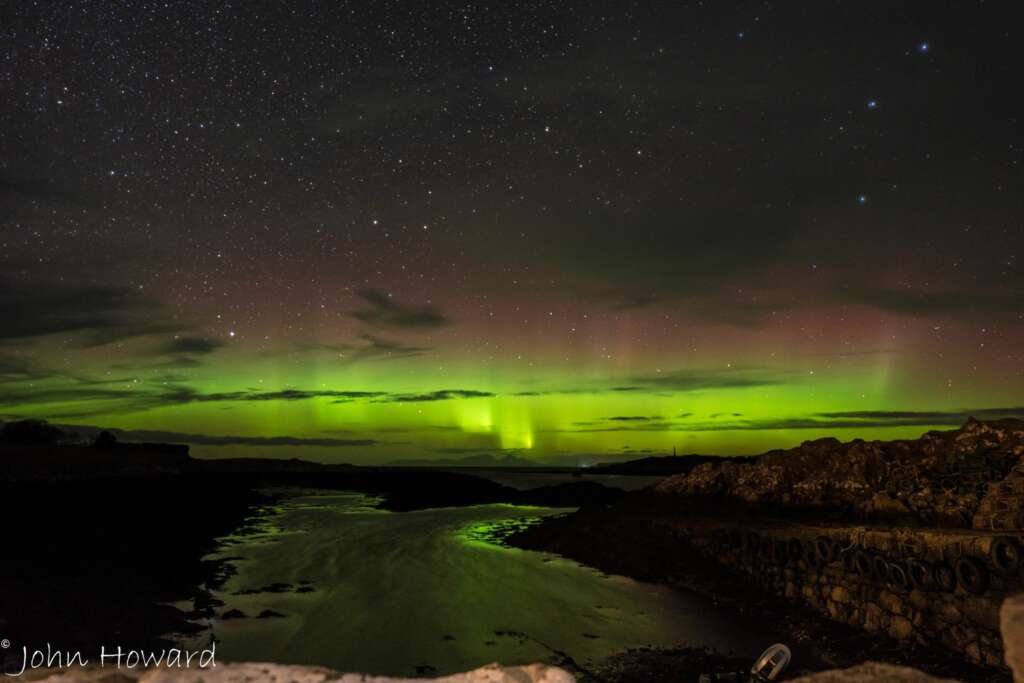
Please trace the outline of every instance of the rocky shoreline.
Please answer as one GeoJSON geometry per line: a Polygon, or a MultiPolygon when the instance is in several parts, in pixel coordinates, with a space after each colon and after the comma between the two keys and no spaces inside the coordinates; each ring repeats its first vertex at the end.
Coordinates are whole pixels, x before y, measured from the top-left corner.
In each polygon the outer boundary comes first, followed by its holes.
{"type": "MultiPolygon", "coordinates": [[[[835,622],[797,604],[767,593],[742,576],[723,572],[721,566],[704,558],[695,550],[677,542],[666,546],[664,537],[653,531],[646,518],[619,516],[615,509],[591,509],[544,520],[509,534],[503,541],[512,547],[558,554],[611,574],[618,574],[645,581],[664,583],[707,596],[726,609],[734,610],[739,620],[773,624],[779,641],[788,644],[794,652],[792,676],[852,666],[868,660],[916,668],[936,676],[983,683],[1003,683],[1012,680],[1007,670],[978,666],[939,648],[908,645],[835,622]]],[[[633,650],[614,657],[595,672],[594,680],[609,683],[682,680],[694,672],[726,672],[751,664],[704,650],[682,648],[671,650],[633,650]]]]}
{"type": "MultiPolygon", "coordinates": [[[[931,600],[950,600],[940,590],[951,591],[968,611],[994,626],[998,641],[998,606],[1002,597],[1020,589],[1018,567],[973,586],[960,572],[960,565],[988,573],[999,558],[991,551],[993,537],[1012,550],[1007,564],[1020,545],[1015,477],[1024,469],[1024,423],[1012,420],[984,423],[971,420],[960,430],[930,433],[917,440],[842,444],[833,439],[809,442],[788,451],[774,451],[743,463],[718,462],[701,465],[688,474],[666,478],[651,489],[630,493],[616,505],[586,508],[512,533],[504,541],[515,547],[556,553],[607,572],[671,584],[702,593],[735,610],[740,617],[776,625],[780,640],[793,647],[795,674],[849,666],[867,660],[912,666],[937,676],[992,682],[1011,680],[1009,670],[982,653],[971,656],[971,630],[944,619],[961,616],[931,607],[931,600]],[[806,526],[825,523],[850,531],[830,532],[839,539],[834,557],[817,554],[815,536],[800,544],[800,554],[791,556],[772,536],[766,542],[758,532],[768,519],[780,538],[798,536],[806,526]],[[943,566],[946,550],[955,547],[958,554],[946,565],[956,570],[952,587],[898,585],[905,557],[931,569],[943,566]],[[824,576],[852,576],[848,601],[862,600],[862,605],[836,605],[817,596],[818,585],[836,595],[824,576]],[[886,577],[842,567],[857,552],[886,567],[886,577]],[[897,612],[891,618],[868,602],[879,596],[897,612]],[[869,553],[867,528],[884,541],[869,553]],[[995,524],[1000,537],[980,529],[995,524]]],[[[671,667],[675,676],[722,664],[710,653],[685,650],[624,653],[601,681],[651,680],[658,668],[671,667]]]]}

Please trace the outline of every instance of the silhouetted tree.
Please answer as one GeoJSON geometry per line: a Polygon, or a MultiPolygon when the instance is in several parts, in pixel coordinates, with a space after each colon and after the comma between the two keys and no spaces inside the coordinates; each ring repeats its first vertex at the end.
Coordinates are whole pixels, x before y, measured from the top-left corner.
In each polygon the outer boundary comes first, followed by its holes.
{"type": "Polygon", "coordinates": [[[54,445],[63,439],[65,435],[62,431],[43,420],[33,419],[28,419],[20,421],[5,423],[0,434],[0,443],[19,445],[41,446],[54,445]]]}

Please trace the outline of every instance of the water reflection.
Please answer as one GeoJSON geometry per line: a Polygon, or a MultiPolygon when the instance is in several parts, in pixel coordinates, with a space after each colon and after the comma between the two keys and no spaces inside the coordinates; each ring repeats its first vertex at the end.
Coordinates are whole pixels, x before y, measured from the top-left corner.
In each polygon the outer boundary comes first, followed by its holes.
{"type": "MultiPolygon", "coordinates": [[[[495,505],[390,513],[377,510],[365,495],[334,493],[296,497],[277,507],[261,526],[231,538],[222,555],[234,557],[236,570],[216,596],[225,603],[210,626],[218,642],[218,660],[248,660],[321,665],[342,670],[395,675],[451,673],[498,661],[508,665],[536,661],[558,662],[562,652],[585,666],[631,646],[707,646],[748,656],[756,655],[760,645],[709,602],[687,593],[604,574],[555,556],[501,546],[494,540],[534,519],[566,510],[495,505]]],[[[195,640],[210,639],[209,631],[195,640]]]]}

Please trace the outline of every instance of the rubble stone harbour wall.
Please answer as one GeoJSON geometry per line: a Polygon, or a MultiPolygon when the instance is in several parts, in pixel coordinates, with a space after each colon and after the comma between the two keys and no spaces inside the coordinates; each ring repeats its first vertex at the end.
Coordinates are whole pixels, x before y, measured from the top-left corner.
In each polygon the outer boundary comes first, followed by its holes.
{"type": "Polygon", "coordinates": [[[922,529],[886,530],[857,527],[820,527],[794,524],[762,525],[697,524],[674,521],[667,532],[691,545],[708,558],[747,576],[776,595],[797,600],[837,621],[902,640],[942,645],[960,652],[976,663],[1000,667],[1003,662],[999,609],[1005,597],[1024,590],[1021,572],[1021,536],[1015,535],[922,529]]]}

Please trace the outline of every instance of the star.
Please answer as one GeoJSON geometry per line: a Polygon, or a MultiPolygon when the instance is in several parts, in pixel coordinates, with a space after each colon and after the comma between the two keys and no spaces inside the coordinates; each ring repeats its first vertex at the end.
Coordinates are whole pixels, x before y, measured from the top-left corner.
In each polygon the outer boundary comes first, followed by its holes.
{"type": "Polygon", "coordinates": [[[868,199],[866,195],[865,194],[862,194],[858,195],[857,200],[858,204],[863,205],[867,203],[868,199]]]}
{"type": "Polygon", "coordinates": [[[918,51],[922,53],[927,53],[930,48],[930,44],[927,42],[921,42],[918,46],[918,51]]]}
{"type": "Polygon", "coordinates": [[[873,99],[868,101],[867,105],[868,109],[876,109],[878,106],[878,101],[873,99]]]}

